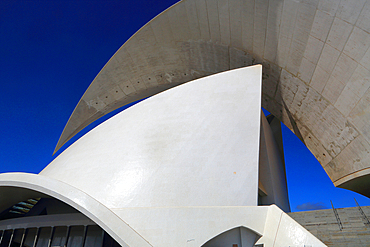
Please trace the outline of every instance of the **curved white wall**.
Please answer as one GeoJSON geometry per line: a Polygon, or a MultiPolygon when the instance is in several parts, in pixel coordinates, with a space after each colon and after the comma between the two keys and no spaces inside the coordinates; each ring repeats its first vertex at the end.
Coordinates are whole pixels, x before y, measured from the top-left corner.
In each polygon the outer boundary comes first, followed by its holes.
{"type": "Polygon", "coordinates": [[[258,167],[261,97],[261,65],[221,73],[184,84],[147,99],[116,115],[88,133],[66,150],[42,171],[41,175],[51,177],[72,185],[90,195],[110,208],[176,206],[256,206],[257,202],[258,167]]]}
{"type": "Polygon", "coordinates": [[[364,0],[184,0],[163,12],[142,28],[121,47],[99,73],[81,99],[64,130],[56,149],[60,148],[68,139],[90,123],[113,110],[128,103],[141,99],[188,81],[212,74],[257,63],[264,65],[262,106],[280,120],[301,138],[323,167],[335,185],[370,196],[369,174],[370,148],[370,81],[370,2],[364,0]]]}
{"type": "Polygon", "coordinates": [[[216,236],[230,229],[241,227],[249,228],[254,234],[244,234],[241,247],[251,246],[256,240],[255,235],[263,236],[259,241],[267,246],[280,246],[287,243],[312,244],[323,246],[319,241],[275,206],[257,207],[259,150],[261,111],[261,83],[262,67],[260,65],[221,73],[197,80],[166,91],[139,103],[98,126],[68,148],[38,175],[30,174],[0,174],[0,194],[8,194],[15,190],[27,192],[23,196],[40,193],[56,198],[74,207],[98,224],[123,246],[141,247],[154,246],[158,247],[169,246],[199,247],[216,236]],[[291,233],[300,233],[299,238],[280,231],[288,228],[291,233]]]}

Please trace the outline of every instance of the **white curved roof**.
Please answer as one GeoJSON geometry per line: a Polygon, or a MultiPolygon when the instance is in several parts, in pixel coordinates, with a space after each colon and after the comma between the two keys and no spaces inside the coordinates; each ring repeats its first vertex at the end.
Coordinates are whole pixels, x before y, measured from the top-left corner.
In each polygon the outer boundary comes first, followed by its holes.
{"type": "Polygon", "coordinates": [[[75,134],[90,123],[113,110],[128,103],[151,95],[185,82],[222,71],[253,64],[262,63],[264,67],[262,106],[277,117],[295,133],[306,145],[319,161],[336,186],[348,188],[369,196],[368,185],[370,141],[370,131],[368,123],[370,119],[369,89],[370,67],[370,2],[363,0],[354,1],[324,0],[305,1],[281,0],[183,0],[162,13],[142,28],[121,47],[105,66],[92,83],[80,101],[65,128],[56,149],[58,149],[75,134]]]}
{"type": "MultiPolygon", "coordinates": [[[[268,208],[255,209],[251,213],[248,206],[257,206],[260,122],[261,116],[261,66],[254,66],[222,73],[199,79],[161,93],[143,101],[109,119],[88,133],[68,148],[44,169],[39,175],[19,173],[0,175],[0,195],[8,195],[13,192],[22,199],[32,196],[50,196],[64,202],[77,209],[99,225],[123,246],[200,246],[216,235],[227,229],[242,226],[252,229],[260,236],[263,234],[268,208]],[[220,212],[229,215],[223,224],[216,224],[203,230],[214,218],[221,216],[220,212]],[[197,240],[190,245],[183,239],[195,236],[197,240]],[[181,224],[193,224],[200,219],[197,226],[185,229],[181,224]],[[170,227],[169,218],[173,219],[175,225],[170,227]],[[167,215],[172,213],[179,214],[174,217],[167,215]],[[172,235],[171,231],[179,232],[172,235]],[[164,233],[157,233],[163,229],[164,233]]],[[[12,200],[3,200],[10,205],[12,200]]],[[[7,206],[0,204],[0,209],[7,206]]]]}
{"type": "MultiPolygon", "coordinates": [[[[259,174],[264,173],[276,179],[281,179],[279,172],[268,169],[259,170],[261,110],[260,100],[261,96],[262,67],[258,65],[225,72],[199,79],[168,90],[143,101],[109,119],[88,133],[63,152],[38,175],[18,173],[0,175],[0,196],[14,192],[16,196],[26,198],[30,196],[49,196],[65,202],[85,215],[99,225],[123,246],[182,246],[193,247],[202,246],[212,239],[219,242],[219,235],[233,229],[238,243],[253,245],[257,241],[266,245],[282,245],[289,244],[324,246],[321,242],[274,205],[268,206],[257,206],[258,184],[259,174]]],[[[0,201],[0,209],[6,205],[0,201]]]]}
{"type": "Polygon", "coordinates": [[[93,129],[67,149],[45,168],[40,174],[62,181],[85,192],[111,209],[134,207],[167,207],[204,206],[257,206],[259,148],[261,109],[260,103],[261,87],[261,65],[229,71],[196,80],[168,90],[145,100],[127,109],[93,129]]]}

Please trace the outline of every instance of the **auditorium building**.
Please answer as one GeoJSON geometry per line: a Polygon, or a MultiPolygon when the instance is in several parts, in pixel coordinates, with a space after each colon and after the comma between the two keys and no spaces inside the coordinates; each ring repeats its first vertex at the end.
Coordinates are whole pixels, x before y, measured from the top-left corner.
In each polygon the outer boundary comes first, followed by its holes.
{"type": "Polygon", "coordinates": [[[132,102],[141,101],[100,124],[71,145],[38,174],[20,173],[0,173],[0,246],[116,246],[149,247],[176,246],[201,247],[304,246],[326,246],[287,214],[290,210],[288,197],[280,123],[283,123],[295,133],[315,156],[336,186],[369,196],[370,148],[370,28],[370,1],[318,0],[313,1],[273,0],[182,0],[158,15],[139,30],[118,50],[95,78],[75,108],[57,144],[56,151],[85,127],[109,113],[132,102]],[[264,108],[272,114],[266,117],[260,107],[264,108]]]}

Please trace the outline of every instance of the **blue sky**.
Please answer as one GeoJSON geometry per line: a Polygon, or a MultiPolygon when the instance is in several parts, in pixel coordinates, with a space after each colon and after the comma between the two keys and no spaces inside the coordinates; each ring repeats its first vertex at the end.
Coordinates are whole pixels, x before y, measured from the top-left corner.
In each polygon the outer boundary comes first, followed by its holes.
{"type": "MultiPolygon", "coordinates": [[[[0,69],[1,95],[0,100],[2,121],[0,121],[1,132],[0,145],[0,172],[14,172],[18,171],[38,173],[54,158],[52,154],[58,139],[71,113],[86,89],[103,66],[121,45],[146,22],[177,1],[173,0],[146,0],[132,1],[118,0],[114,1],[104,0],[99,1],[67,0],[53,1],[49,0],[39,1],[18,1],[0,0],[0,69]]],[[[316,160],[298,139],[287,128],[283,128],[288,185],[292,211],[305,209],[328,208],[332,199],[335,207],[344,207],[355,206],[354,196],[362,206],[370,205],[370,200],[356,193],[334,187],[327,175],[316,160]]]]}

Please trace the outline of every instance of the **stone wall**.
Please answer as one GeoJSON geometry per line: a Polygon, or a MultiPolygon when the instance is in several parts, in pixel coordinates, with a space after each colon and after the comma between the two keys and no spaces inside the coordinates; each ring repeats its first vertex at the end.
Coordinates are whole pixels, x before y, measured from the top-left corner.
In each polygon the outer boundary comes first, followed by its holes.
{"type": "MultiPolygon", "coordinates": [[[[341,223],[339,224],[334,213],[333,209],[320,210],[289,213],[290,216],[327,245],[339,247],[344,246],[370,246],[370,226],[367,219],[362,215],[358,207],[353,207],[349,208],[342,208],[336,209],[341,223]]],[[[368,217],[370,217],[370,206],[365,207],[361,207],[364,213],[368,217]]]]}

